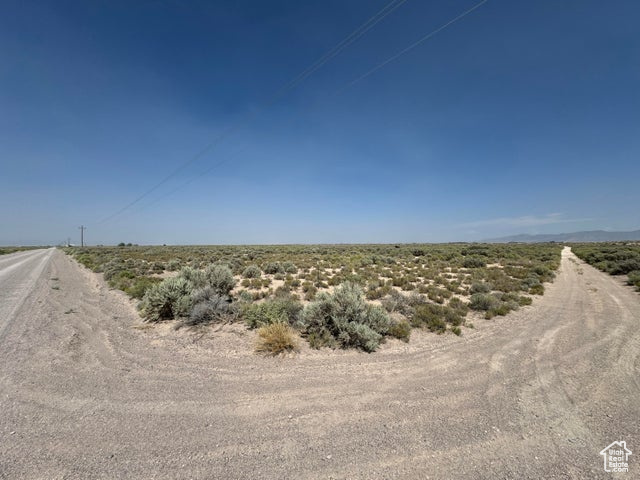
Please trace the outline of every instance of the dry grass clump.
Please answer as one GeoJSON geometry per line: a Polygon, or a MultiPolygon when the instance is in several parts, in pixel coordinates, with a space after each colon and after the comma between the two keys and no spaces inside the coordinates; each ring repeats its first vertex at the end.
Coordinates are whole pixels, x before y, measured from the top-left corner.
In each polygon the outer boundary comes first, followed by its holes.
{"type": "Polygon", "coordinates": [[[287,324],[278,322],[261,327],[257,330],[258,336],[255,348],[256,352],[271,355],[277,355],[283,353],[294,352],[299,350],[299,335],[294,329],[287,324]]]}

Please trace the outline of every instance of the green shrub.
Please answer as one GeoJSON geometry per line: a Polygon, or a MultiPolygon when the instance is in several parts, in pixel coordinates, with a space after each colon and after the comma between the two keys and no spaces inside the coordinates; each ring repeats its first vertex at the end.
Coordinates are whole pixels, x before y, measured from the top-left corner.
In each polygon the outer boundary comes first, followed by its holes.
{"type": "Polygon", "coordinates": [[[168,262],[167,261],[167,265],[166,269],[169,271],[175,271],[179,269],[180,267],[180,262],[177,260],[172,260],[168,262]]]}
{"type": "Polygon", "coordinates": [[[208,285],[212,287],[219,295],[228,295],[230,291],[234,288],[236,283],[231,270],[227,265],[211,265],[204,270],[208,285]]]}
{"type": "Polygon", "coordinates": [[[375,351],[382,340],[383,336],[387,334],[390,326],[390,320],[387,314],[382,308],[366,303],[362,288],[355,284],[347,282],[337,287],[333,294],[322,292],[316,296],[315,300],[306,306],[302,312],[300,324],[307,336],[312,336],[314,340],[309,343],[316,344],[320,343],[315,339],[323,339],[323,343],[331,343],[326,340],[329,336],[333,338],[336,344],[344,348],[352,347],[361,349],[368,352],[375,351]]]}
{"type": "Polygon", "coordinates": [[[462,332],[460,327],[459,326],[455,326],[451,328],[452,333],[453,333],[458,336],[461,336],[462,332]]]}
{"type": "Polygon", "coordinates": [[[142,299],[149,288],[163,280],[157,277],[150,277],[144,276],[135,278],[129,286],[124,288],[124,292],[133,298],[138,299],[142,299]]]}
{"type": "Polygon", "coordinates": [[[544,286],[541,284],[540,284],[532,286],[529,290],[529,293],[536,295],[543,295],[544,293],[544,286]]]}
{"type": "Polygon", "coordinates": [[[285,274],[286,273],[297,273],[298,270],[295,264],[289,261],[286,261],[282,263],[282,268],[285,274]]]}
{"type": "Polygon", "coordinates": [[[464,302],[460,299],[456,297],[453,297],[449,302],[448,307],[456,311],[459,315],[463,316],[463,317],[467,315],[469,308],[469,306],[464,302]]]}
{"type": "Polygon", "coordinates": [[[256,265],[249,265],[244,269],[242,274],[244,278],[250,279],[251,278],[257,278],[261,277],[262,273],[261,269],[256,265]]]}
{"type": "Polygon", "coordinates": [[[477,257],[465,257],[461,265],[465,268],[481,268],[486,266],[486,263],[484,259],[477,257]]]}
{"type": "Polygon", "coordinates": [[[203,288],[208,285],[207,278],[205,272],[201,270],[195,269],[189,266],[185,266],[178,272],[178,277],[184,279],[190,286],[192,290],[203,288]]]}
{"type": "Polygon", "coordinates": [[[191,299],[192,288],[188,281],[181,277],[175,277],[166,279],[159,283],[152,285],[145,293],[140,306],[140,310],[143,317],[148,321],[155,322],[187,316],[191,309],[192,304],[191,299]]]}
{"type": "Polygon", "coordinates": [[[279,262],[270,262],[265,265],[263,269],[266,274],[270,274],[285,273],[285,271],[281,263],[279,262]]]}
{"type": "Polygon", "coordinates": [[[388,334],[390,336],[398,339],[408,344],[410,338],[411,330],[411,326],[408,321],[404,320],[392,321],[389,327],[388,334]]]}
{"type": "Polygon", "coordinates": [[[635,286],[640,292],[640,270],[636,270],[628,273],[628,278],[627,283],[630,285],[635,286]]]}
{"type": "Polygon", "coordinates": [[[472,295],[471,294],[469,306],[472,310],[476,310],[487,311],[491,309],[498,306],[499,301],[494,295],[480,293],[476,293],[472,295]]]}
{"type": "Polygon", "coordinates": [[[292,325],[296,324],[299,318],[300,313],[303,307],[300,302],[292,297],[285,297],[266,300],[261,303],[254,303],[245,305],[242,309],[241,315],[245,322],[249,328],[258,328],[262,326],[277,323],[286,323],[292,325]]]}
{"type": "Polygon", "coordinates": [[[503,316],[508,314],[512,309],[512,305],[506,302],[502,302],[486,311],[485,318],[490,319],[496,316],[503,316]]]}
{"type": "Polygon", "coordinates": [[[446,329],[445,312],[442,306],[430,304],[418,305],[411,319],[411,326],[421,328],[425,328],[438,333],[443,333],[446,329]]]}
{"type": "Polygon", "coordinates": [[[478,293],[487,293],[491,292],[492,288],[492,285],[484,282],[474,282],[471,287],[470,290],[471,294],[478,293]]]}

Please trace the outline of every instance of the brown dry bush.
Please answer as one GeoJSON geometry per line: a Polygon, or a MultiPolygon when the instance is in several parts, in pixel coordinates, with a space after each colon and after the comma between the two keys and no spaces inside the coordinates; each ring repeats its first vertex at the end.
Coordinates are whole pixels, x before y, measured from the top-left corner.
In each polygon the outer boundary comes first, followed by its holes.
{"type": "Polygon", "coordinates": [[[277,322],[269,325],[266,325],[258,329],[258,337],[255,348],[256,352],[271,355],[277,355],[281,353],[294,352],[299,350],[299,337],[297,332],[291,327],[284,323],[277,322]]]}

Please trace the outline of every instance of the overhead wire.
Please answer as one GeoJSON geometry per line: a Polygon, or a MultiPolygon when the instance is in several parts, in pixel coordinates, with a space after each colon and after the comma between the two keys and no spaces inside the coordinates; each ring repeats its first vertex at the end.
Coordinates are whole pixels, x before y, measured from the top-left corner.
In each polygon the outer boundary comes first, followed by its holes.
{"type": "MultiPolygon", "coordinates": [[[[338,95],[354,85],[415,48],[440,32],[468,15],[489,1],[487,0],[482,0],[473,6],[434,30],[424,35],[404,49],[393,55],[336,91],[333,95],[338,95]]],[[[231,159],[228,157],[221,160],[205,170],[198,175],[193,177],[165,194],[146,204],[137,211],[143,210],[157,203],[163,199],[175,193],[190,184],[197,179],[207,174],[226,163],[231,159]]],[[[288,84],[294,86],[316,70],[318,69],[311,70],[310,66],[288,84]]],[[[339,54],[339,44],[318,60],[314,65],[320,62],[327,63],[322,60],[335,50],[339,54]]],[[[246,149],[246,145],[230,155],[234,157],[246,149]]],[[[396,4],[387,14],[400,6],[396,4]]],[[[378,13],[382,13],[390,4],[378,13]]]]}
{"type": "Polygon", "coordinates": [[[407,47],[383,61],[371,69],[347,84],[347,85],[338,91],[339,93],[349,88],[368,77],[374,73],[407,53],[434,36],[451,25],[465,17],[489,1],[487,0],[483,0],[475,5],[441,26],[425,35],[407,47]]]}
{"type": "Polygon", "coordinates": [[[380,10],[317,60],[273,94],[258,108],[222,130],[210,143],[186,161],[181,164],[153,186],[119,209],[98,222],[99,225],[116,217],[138,203],[172,178],[208,153],[239,128],[249,123],[258,115],[277,101],[284,95],[296,87],[307,78],[367,32],[385,18],[409,0],[392,0],[380,10]]]}

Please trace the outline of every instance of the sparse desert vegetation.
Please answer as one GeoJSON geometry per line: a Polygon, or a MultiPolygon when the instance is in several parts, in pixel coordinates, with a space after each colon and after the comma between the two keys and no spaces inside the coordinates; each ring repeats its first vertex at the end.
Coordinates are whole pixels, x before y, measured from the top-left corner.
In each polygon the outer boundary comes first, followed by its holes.
{"type": "MultiPolygon", "coordinates": [[[[150,323],[177,319],[177,327],[236,321],[243,321],[249,329],[257,329],[261,335],[284,335],[284,326],[308,341],[312,347],[355,348],[368,352],[375,351],[389,336],[408,342],[412,328],[461,335],[469,311],[475,311],[487,318],[506,314],[532,302],[532,296],[544,294],[544,282],[551,281],[559,264],[561,247],[555,244],[511,245],[476,244],[434,244],[430,245],[330,245],[153,247],[135,246],[72,248],[65,250],[92,271],[102,273],[111,286],[138,300],[141,317],[150,323]]],[[[262,343],[260,350],[279,350],[262,343]]]]}
{"type": "Polygon", "coordinates": [[[604,272],[614,275],[627,275],[627,283],[635,287],[637,291],[640,291],[640,243],[636,242],[609,242],[605,243],[580,244],[572,247],[572,251],[582,260],[604,272]]]}
{"type": "Polygon", "coordinates": [[[44,248],[48,248],[50,247],[38,246],[4,246],[0,247],[0,255],[4,255],[18,252],[39,249],[44,248]]]}

